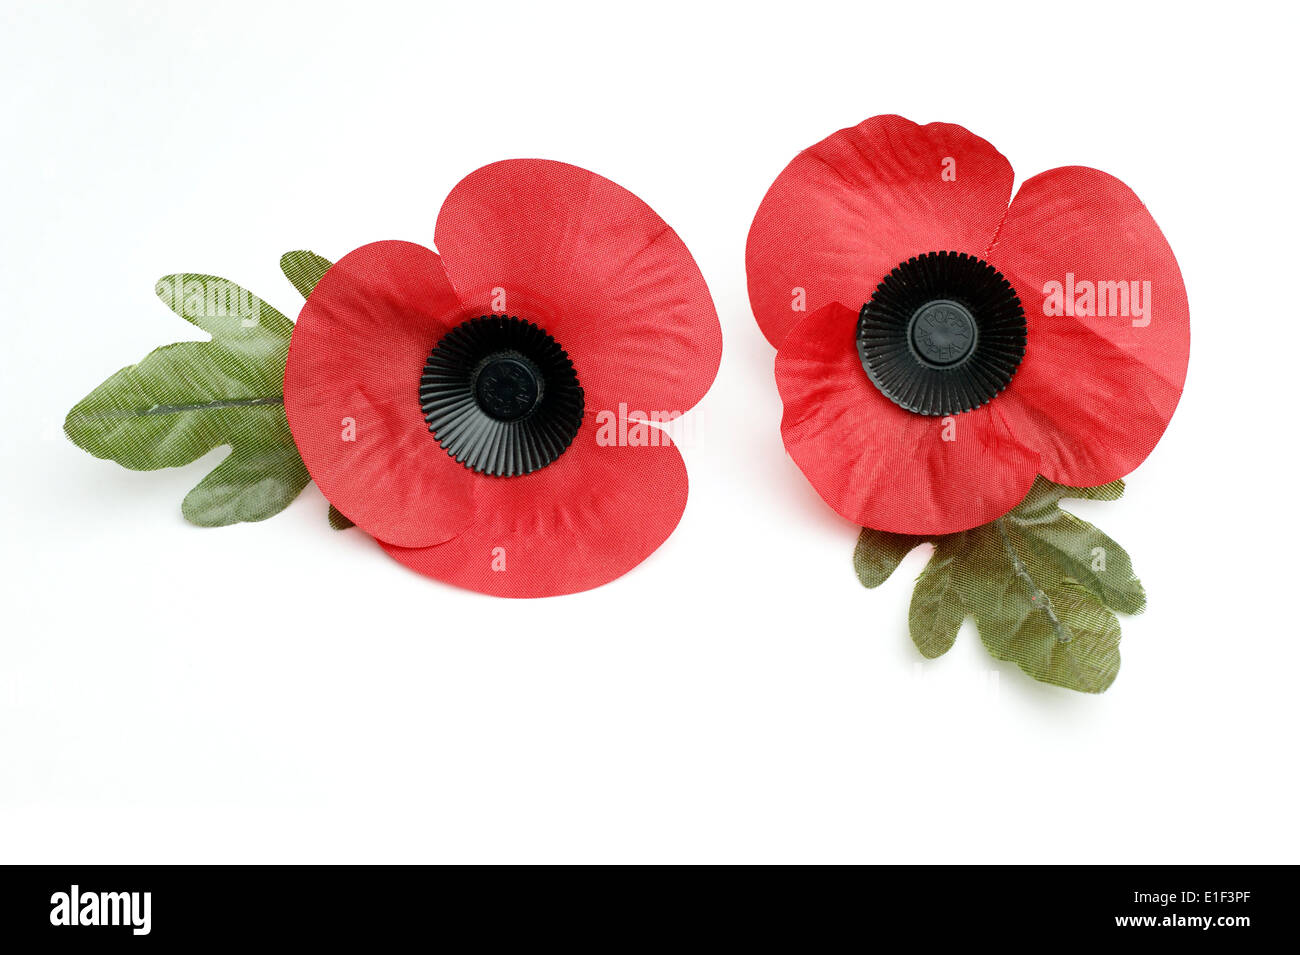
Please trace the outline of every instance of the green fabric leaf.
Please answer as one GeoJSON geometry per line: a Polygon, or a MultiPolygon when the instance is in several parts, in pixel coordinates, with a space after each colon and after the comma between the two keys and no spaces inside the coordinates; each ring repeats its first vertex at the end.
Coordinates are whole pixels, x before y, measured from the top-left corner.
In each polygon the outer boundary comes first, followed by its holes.
{"type": "Polygon", "coordinates": [[[909,611],[909,629],[914,643],[923,656],[934,659],[946,652],[954,643],[966,613],[954,576],[965,535],[958,534],[940,540],[930,560],[916,582],[909,611]]]}
{"type": "Polygon", "coordinates": [[[1026,501],[1006,515],[1006,521],[1022,532],[1025,544],[1054,563],[1093,594],[1100,603],[1125,614],[1138,614],[1145,608],[1145,593],[1134,573],[1129,555],[1118,543],[1092,525],[1061,509],[1057,504],[1062,497],[1089,497],[1102,500],[1115,500],[1123,493],[1122,481],[1092,489],[1066,488],[1039,478],[1026,501]]]}
{"type": "Polygon", "coordinates": [[[1027,495],[1013,511],[1024,522],[1031,521],[1040,516],[1050,518],[1058,508],[1059,502],[1066,498],[1112,501],[1117,500],[1123,495],[1125,485],[1121,479],[1107,484],[1089,488],[1072,487],[1056,484],[1040,476],[1035,481],[1027,495]]]}
{"type": "Polygon", "coordinates": [[[878,586],[891,576],[904,556],[921,543],[925,541],[924,537],[891,533],[864,528],[860,533],[853,556],[854,569],[864,587],[873,588],[878,586]]]}
{"type": "Polygon", "coordinates": [[[333,263],[326,259],[308,250],[296,250],[285,253],[280,260],[280,267],[285,275],[304,298],[308,297],[319,280],[333,263]]]}
{"type": "Polygon", "coordinates": [[[1050,560],[1035,552],[1020,529],[1003,519],[968,533],[971,543],[962,558],[957,584],[975,620],[982,641],[993,656],[1015,663],[1035,679],[1084,692],[1101,692],[1112,683],[1118,671],[1120,627],[1112,612],[1050,560]]]}
{"type": "Polygon", "coordinates": [[[332,504],[329,506],[328,517],[329,523],[332,528],[336,530],[343,530],[355,526],[353,522],[339,511],[332,504]]]}
{"type": "Polygon", "coordinates": [[[174,312],[212,336],[210,341],[177,343],[154,350],[139,363],[116,372],[72,409],[65,420],[65,432],[75,444],[94,455],[138,471],[186,465],[218,446],[230,445],[230,454],[186,496],[181,509],[189,521],[206,527],[266,519],[286,507],[310,480],[288,430],[283,407],[282,381],[292,322],[277,310],[234,283],[211,275],[179,274],[160,279],[155,291],[174,312]]]}
{"type": "MultiPolygon", "coordinates": [[[[1015,663],[1036,679],[1083,692],[1102,692],[1114,681],[1119,667],[1120,626],[1115,613],[1139,613],[1145,608],[1145,593],[1126,552],[1112,538],[1058,506],[1063,498],[1116,500],[1124,493],[1121,481],[1093,488],[1073,488],[1055,484],[1039,477],[1022,503],[998,520],[966,532],[935,538],[935,553],[917,580],[909,612],[909,630],[919,652],[931,659],[951,648],[966,614],[973,616],[982,642],[994,657],[1015,663]]],[[[904,554],[924,538],[864,531],[855,550],[855,567],[865,586],[876,586],[890,575],[904,554]]]]}
{"type": "MultiPolygon", "coordinates": [[[[1064,511],[1058,511],[1057,517],[1051,523],[1037,523],[1021,528],[1026,545],[1055,563],[1103,604],[1125,614],[1138,614],[1145,609],[1146,598],[1143,587],[1134,574],[1130,558],[1121,546],[1097,528],[1064,511]]],[[[1015,523],[1015,515],[1008,515],[1008,523],[1015,523]]]]}

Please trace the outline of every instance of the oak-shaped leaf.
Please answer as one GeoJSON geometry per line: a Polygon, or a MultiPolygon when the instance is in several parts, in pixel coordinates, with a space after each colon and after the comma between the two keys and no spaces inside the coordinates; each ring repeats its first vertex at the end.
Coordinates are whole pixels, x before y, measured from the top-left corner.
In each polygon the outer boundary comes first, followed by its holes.
{"type": "Polygon", "coordinates": [[[98,457],[112,460],[135,471],[186,465],[219,446],[230,446],[230,453],[183,499],[182,512],[189,521],[204,527],[267,519],[287,506],[310,480],[285,421],[282,380],[293,323],[269,304],[231,281],[211,275],[177,274],[158,280],[156,293],[176,314],[211,335],[210,341],[180,342],[156,349],[138,363],[117,371],[72,408],[65,421],[65,432],[75,444],[98,457]]]}
{"type": "MultiPolygon", "coordinates": [[[[1120,626],[1115,613],[1138,614],[1145,608],[1145,593],[1123,548],[1100,530],[1059,507],[1063,498],[1117,500],[1124,491],[1121,480],[1093,488],[1067,488],[1039,477],[1021,504],[996,521],[961,533],[932,537],[935,551],[916,582],[909,612],[909,631],[919,651],[928,658],[938,657],[952,646],[966,616],[973,617],[982,642],[994,657],[1013,662],[1037,680],[1085,692],[1102,692],[1114,681],[1119,665],[1120,626]]],[[[865,586],[876,587],[891,574],[906,553],[926,538],[863,530],[854,553],[855,570],[865,586]]]]}

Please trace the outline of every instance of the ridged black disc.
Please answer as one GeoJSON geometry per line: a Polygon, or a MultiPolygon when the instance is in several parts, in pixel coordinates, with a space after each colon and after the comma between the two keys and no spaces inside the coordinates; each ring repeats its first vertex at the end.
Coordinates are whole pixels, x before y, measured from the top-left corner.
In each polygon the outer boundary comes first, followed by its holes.
{"type": "Polygon", "coordinates": [[[894,268],[877,287],[870,301],[862,305],[857,326],[857,345],[862,364],[872,382],[893,402],[912,412],[927,415],[948,415],[967,411],[987,403],[1010,383],[1026,351],[1026,322],[1022,305],[1010,283],[997,269],[977,257],[962,253],[939,251],[912,258],[894,268]]]}
{"type": "Polygon", "coordinates": [[[584,394],[567,353],[545,330],[532,322],[515,317],[488,315],[468,320],[452,329],[433,348],[420,379],[419,402],[430,430],[447,453],[471,470],[496,476],[513,476],[531,473],[553,462],[568,448],[581,426],[584,412],[584,394]]]}

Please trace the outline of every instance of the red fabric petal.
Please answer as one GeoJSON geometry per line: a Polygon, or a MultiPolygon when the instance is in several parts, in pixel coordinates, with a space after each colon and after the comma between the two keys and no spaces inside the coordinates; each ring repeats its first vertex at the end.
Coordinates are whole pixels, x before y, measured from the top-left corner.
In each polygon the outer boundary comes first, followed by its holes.
{"type": "Polygon", "coordinates": [[[307,469],[328,500],[360,527],[381,541],[406,546],[422,546],[446,541],[471,520],[471,473],[445,453],[428,429],[418,402],[420,373],[432,347],[460,318],[460,305],[435,253],[411,242],[385,241],[363,246],[340,259],[322,277],[303,308],[291,338],[284,383],[285,408],[290,427],[307,469]]]}
{"type": "Polygon", "coordinates": [[[862,526],[899,533],[944,535],[990,522],[1014,507],[1026,495],[1037,473],[1038,455],[1017,443],[993,404],[949,418],[922,416],[904,410],[885,397],[867,378],[854,346],[857,313],[843,305],[831,304],[804,319],[787,334],[776,357],[776,379],[784,404],[782,434],[788,452],[826,502],[842,516],[862,526]]]}
{"type": "Polygon", "coordinates": [[[748,235],[746,266],[751,307],[766,337],[776,347],[800,319],[834,301],[856,308],[868,300],[881,279],[901,261],[924,252],[950,250],[983,256],[1007,208],[1014,180],[1011,165],[992,145],[959,126],[937,123],[921,126],[898,116],[878,116],[837,132],[799,154],[775,180],[760,205],[748,235]],[[805,311],[794,311],[796,287],[806,291],[805,311]],[[945,168],[951,168],[955,179],[944,179],[945,168]]]}
{"type": "Polygon", "coordinates": [[[626,573],[656,550],[677,526],[687,500],[687,475],[681,456],[665,435],[657,435],[659,446],[603,446],[596,441],[597,430],[585,427],[572,446],[551,465],[523,477],[475,481],[475,523],[448,543],[412,550],[383,543],[386,550],[395,558],[423,575],[490,595],[510,597],[539,597],[572,593],[594,588],[626,573]]]}
{"type": "Polygon", "coordinates": [[[571,357],[588,398],[588,410],[615,410],[620,402],[646,412],[686,411],[704,395],[716,375],[721,355],[721,330],[713,303],[700,271],[680,238],[648,205],[617,184],[576,166],[545,160],[523,159],[498,162],[473,171],[450,192],[438,215],[435,238],[449,276],[462,300],[480,312],[504,311],[534,320],[552,334],[571,357]],[[504,292],[504,309],[497,290],[504,292]]]}
{"type": "Polygon", "coordinates": [[[1045,172],[1025,182],[1013,201],[994,248],[986,258],[1010,279],[1025,307],[1028,324],[1026,357],[1007,391],[993,402],[1021,442],[1042,453],[1041,474],[1056,482],[1082,486],[1102,484],[1127,475],[1145,459],[1163,434],[1181,395],[1188,361],[1190,332],[1187,300],[1180,271],[1164,236],[1138,197],[1118,179],[1089,167],[1064,167],[1045,172]],[[1048,299],[1050,282],[1060,283],[1064,299],[1074,284],[1074,302],[1087,306],[1087,282],[1093,285],[1093,310],[1116,314],[1091,315],[1045,315],[1057,305],[1048,299]],[[1099,309],[1096,283],[1127,283],[1108,288],[1099,309]],[[1135,302],[1144,306],[1142,315],[1133,315],[1135,302]],[[1150,310],[1145,309],[1146,290],[1149,281],[1150,310]]]}

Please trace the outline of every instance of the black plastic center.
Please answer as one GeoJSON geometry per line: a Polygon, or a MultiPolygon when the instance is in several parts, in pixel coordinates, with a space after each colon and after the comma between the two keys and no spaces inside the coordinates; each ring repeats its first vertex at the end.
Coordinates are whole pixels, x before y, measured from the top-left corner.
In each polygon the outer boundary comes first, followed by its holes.
{"type": "Polygon", "coordinates": [[[497,477],[514,477],[529,474],[554,462],[571,445],[584,420],[585,398],[572,361],[557,341],[538,324],[515,316],[485,315],[463,321],[445,334],[433,347],[420,378],[419,394],[420,410],[439,445],[457,461],[473,471],[497,477]]]}
{"type": "Polygon", "coordinates": [[[500,421],[513,421],[527,416],[539,404],[544,388],[543,379],[535,364],[517,352],[504,352],[488,356],[479,365],[474,374],[473,389],[476,401],[485,412],[500,421]]]}
{"type": "Polygon", "coordinates": [[[973,315],[965,306],[953,300],[939,299],[921,306],[912,316],[908,331],[909,340],[918,358],[935,367],[947,367],[960,363],[974,351],[977,337],[977,326],[973,315]]]}
{"type": "Polygon", "coordinates": [[[1027,343],[1027,323],[1021,303],[1011,283],[994,266],[970,254],[941,250],[918,255],[900,263],[885,276],[860,311],[856,331],[857,350],[866,374],[884,396],[906,410],[921,415],[954,415],[985,405],[1009,385],[1024,356],[1027,343]]]}

